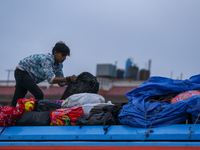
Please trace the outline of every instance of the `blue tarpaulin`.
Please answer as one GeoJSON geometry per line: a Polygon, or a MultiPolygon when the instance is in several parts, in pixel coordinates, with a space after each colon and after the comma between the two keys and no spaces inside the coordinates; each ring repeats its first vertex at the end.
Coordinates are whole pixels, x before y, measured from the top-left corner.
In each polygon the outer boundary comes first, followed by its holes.
{"type": "Polygon", "coordinates": [[[149,127],[154,119],[152,127],[156,127],[175,124],[180,123],[186,120],[188,116],[188,114],[192,114],[193,120],[199,115],[200,111],[200,95],[195,95],[182,101],[175,103],[171,104],[166,102],[153,102],[149,100],[156,96],[160,96],[174,93],[178,93],[187,91],[192,90],[200,90],[200,74],[191,77],[190,79],[182,80],[174,80],[169,78],[161,77],[151,77],[146,81],[142,83],[139,87],[129,91],[126,95],[130,102],[125,105],[119,114],[119,121],[124,124],[136,127],[149,127]]]}

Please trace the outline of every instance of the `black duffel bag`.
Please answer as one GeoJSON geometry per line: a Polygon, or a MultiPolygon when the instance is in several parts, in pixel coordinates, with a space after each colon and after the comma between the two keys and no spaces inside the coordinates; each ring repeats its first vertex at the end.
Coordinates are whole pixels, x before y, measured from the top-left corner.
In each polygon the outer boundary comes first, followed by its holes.
{"type": "Polygon", "coordinates": [[[119,125],[121,124],[118,119],[118,115],[121,110],[122,109],[124,104],[127,104],[125,103],[121,103],[119,104],[103,106],[102,111],[98,110],[97,112],[94,111],[89,114],[84,114],[79,117],[78,120],[75,121],[75,124],[80,126],[82,127],[84,125],[103,125],[103,130],[105,131],[105,135],[108,130],[108,128],[112,125],[119,125]],[[106,126],[107,125],[109,126],[106,126]]]}
{"type": "Polygon", "coordinates": [[[40,112],[36,111],[26,111],[15,123],[16,126],[50,126],[51,121],[50,116],[50,111],[44,111],[40,112]]]}

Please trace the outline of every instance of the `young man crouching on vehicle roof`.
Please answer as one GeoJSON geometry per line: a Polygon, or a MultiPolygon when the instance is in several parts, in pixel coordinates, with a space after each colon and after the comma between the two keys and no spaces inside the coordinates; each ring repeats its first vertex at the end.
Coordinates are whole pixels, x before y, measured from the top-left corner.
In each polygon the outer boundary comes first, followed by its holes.
{"type": "Polygon", "coordinates": [[[39,83],[45,80],[46,80],[51,84],[56,84],[56,83],[60,86],[64,86],[68,84],[70,82],[76,82],[77,76],[73,75],[69,77],[64,77],[62,69],[63,68],[63,64],[62,64],[66,58],[66,56],[70,56],[70,49],[61,41],[56,43],[52,50],[52,54],[48,53],[49,54],[35,54],[27,57],[20,61],[15,70],[14,74],[16,82],[14,96],[12,100],[11,106],[17,107],[16,106],[18,98],[19,99],[24,98],[28,91],[33,94],[34,98],[39,100],[43,99],[44,95],[42,91],[37,85],[39,83]]]}

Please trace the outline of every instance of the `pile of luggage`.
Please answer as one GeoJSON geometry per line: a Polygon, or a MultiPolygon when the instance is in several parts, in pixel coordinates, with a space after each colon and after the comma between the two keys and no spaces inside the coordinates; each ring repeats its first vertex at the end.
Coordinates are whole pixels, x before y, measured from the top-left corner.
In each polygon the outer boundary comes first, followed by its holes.
{"type": "Polygon", "coordinates": [[[103,125],[103,130],[107,131],[108,126],[105,125],[116,125],[120,124],[118,117],[119,112],[122,108],[124,104],[118,104],[114,105],[109,101],[105,104],[105,99],[100,95],[92,93],[81,93],[77,94],[74,94],[65,100],[36,100],[32,98],[28,99],[24,98],[22,99],[18,99],[17,104],[15,109],[13,106],[7,106],[1,107],[2,110],[10,108],[14,111],[7,115],[4,111],[4,116],[2,115],[0,120],[2,120],[2,124],[0,125],[5,127],[13,125],[18,126],[70,126],[79,125],[77,126],[90,125],[103,125]],[[12,121],[14,115],[15,119],[12,121]]]}
{"type": "Polygon", "coordinates": [[[37,100],[33,98],[28,99],[26,98],[18,99],[17,102],[16,109],[12,106],[3,106],[0,110],[9,109],[13,110],[6,114],[6,111],[1,111],[0,116],[0,126],[4,126],[4,127],[13,125],[18,126],[65,126],[76,125],[80,126],[87,125],[103,125],[103,130],[107,131],[108,126],[105,125],[115,125],[120,124],[118,117],[119,112],[122,108],[124,104],[120,104],[114,105],[109,100],[106,104],[104,97],[98,94],[97,95],[99,88],[99,84],[96,79],[93,75],[87,72],[84,72],[79,75],[76,83],[70,83],[67,87],[61,99],[64,100],[37,100]],[[16,116],[13,121],[14,114],[16,116]]]}

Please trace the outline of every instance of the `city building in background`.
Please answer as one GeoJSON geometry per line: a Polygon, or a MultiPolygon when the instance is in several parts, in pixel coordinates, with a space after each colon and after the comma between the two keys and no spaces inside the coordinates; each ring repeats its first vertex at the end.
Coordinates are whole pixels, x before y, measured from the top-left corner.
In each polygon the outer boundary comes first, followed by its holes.
{"type": "Polygon", "coordinates": [[[142,69],[140,70],[138,66],[135,64],[134,64],[132,59],[130,58],[128,58],[125,65],[125,69],[117,69],[116,63],[114,64],[97,64],[96,71],[96,76],[99,77],[107,78],[112,79],[126,79],[139,80],[143,80],[143,81],[147,80],[150,76],[151,59],[150,61],[149,59],[148,69],[142,69]]]}

